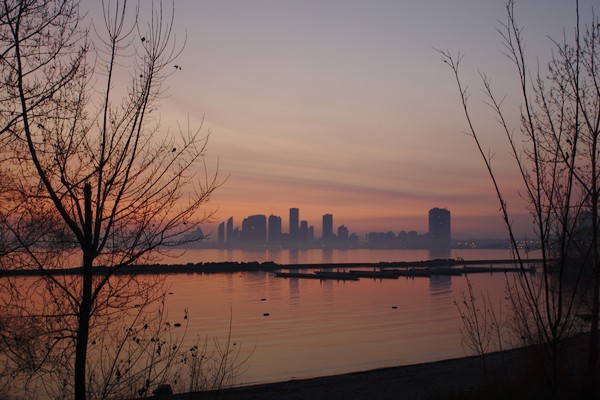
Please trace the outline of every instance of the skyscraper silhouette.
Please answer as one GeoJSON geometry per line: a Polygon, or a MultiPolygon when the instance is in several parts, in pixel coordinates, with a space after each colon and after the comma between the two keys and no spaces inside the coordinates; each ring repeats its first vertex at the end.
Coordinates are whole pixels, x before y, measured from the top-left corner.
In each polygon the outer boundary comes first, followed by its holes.
{"type": "Polygon", "coordinates": [[[334,238],[333,229],[333,218],[332,214],[324,214],[322,220],[322,241],[325,242],[332,242],[335,237],[334,238]]]}
{"type": "Polygon", "coordinates": [[[247,217],[243,220],[242,225],[241,239],[244,244],[255,245],[264,245],[267,240],[267,220],[265,215],[255,215],[247,217]]]}
{"type": "Polygon", "coordinates": [[[298,240],[299,222],[299,209],[297,208],[290,208],[289,211],[289,235],[291,240],[294,241],[298,240]]]}
{"type": "Polygon", "coordinates": [[[344,225],[342,225],[338,227],[337,234],[338,241],[345,242],[347,241],[349,237],[349,233],[348,228],[344,225]]]}
{"type": "Polygon", "coordinates": [[[278,244],[281,242],[282,234],[282,221],[280,216],[270,215],[268,219],[268,240],[269,244],[278,244]]]}
{"type": "Polygon", "coordinates": [[[435,208],[429,210],[429,247],[432,249],[451,249],[451,221],[450,210],[445,209],[435,208]]]}
{"type": "Polygon", "coordinates": [[[226,242],[231,244],[232,243],[234,242],[233,231],[234,231],[233,224],[233,217],[231,217],[227,220],[226,229],[226,242]]]}
{"type": "Polygon", "coordinates": [[[223,245],[225,242],[225,224],[226,223],[222,222],[218,225],[218,241],[219,245],[223,245]]]}

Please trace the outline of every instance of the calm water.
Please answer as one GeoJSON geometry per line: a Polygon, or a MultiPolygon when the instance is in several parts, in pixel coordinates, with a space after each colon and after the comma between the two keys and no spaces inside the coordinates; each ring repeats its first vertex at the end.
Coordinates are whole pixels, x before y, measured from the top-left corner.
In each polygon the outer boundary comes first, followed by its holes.
{"type": "MultiPolygon", "coordinates": [[[[227,274],[190,274],[169,276],[170,292],[167,303],[169,314],[174,321],[188,307],[190,314],[188,333],[190,340],[197,335],[225,340],[232,320],[232,338],[242,349],[241,358],[252,353],[237,383],[269,382],[333,374],[464,356],[459,330],[460,320],[454,302],[466,288],[466,279],[461,276],[389,280],[361,279],[355,282],[326,281],[277,278],[266,272],[227,274]]],[[[282,263],[405,261],[429,259],[429,251],[383,250],[335,250],[327,252],[320,250],[266,252],[246,252],[238,250],[194,250],[187,253],[176,262],[221,261],[274,261],[282,263]]],[[[503,301],[506,278],[504,274],[478,274],[469,276],[477,292],[488,291],[494,305],[503,301]]],[[[510,258],[507,250],[456,250],[449,256],[469,259],[510,258]]]]}
{"type": "Polygon", "coordinates": [[[293,250],[286,249],[274,250],[204,249],[194,249],[183,251],[174,252],[172,258],[165,258],[162,262],[174,264],[179,263],[217,262],[228,261],[247,262],[256,261],[260,262],[273,261],[282,264],[327,263],[344,263],[392,261],[416,261],[440,258],[487,259],[511,259],[510,250],[504,249],[491,250],[475,249],[455,249],[448,251],[372,249],[315,249],[293,250]]]}

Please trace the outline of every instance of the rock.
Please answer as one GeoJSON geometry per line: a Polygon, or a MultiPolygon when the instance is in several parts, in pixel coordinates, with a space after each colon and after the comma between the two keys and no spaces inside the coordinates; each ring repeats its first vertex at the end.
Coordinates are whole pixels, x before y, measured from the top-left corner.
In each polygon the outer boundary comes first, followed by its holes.
{"type": "Polygon", "coordinates": [[[153,391],[154,397],[154,399],[159,400],[168,400],[172,399],[173,392],[170,384],[166,384],[165,383],[158,385],[158,387],[153,391]]]}

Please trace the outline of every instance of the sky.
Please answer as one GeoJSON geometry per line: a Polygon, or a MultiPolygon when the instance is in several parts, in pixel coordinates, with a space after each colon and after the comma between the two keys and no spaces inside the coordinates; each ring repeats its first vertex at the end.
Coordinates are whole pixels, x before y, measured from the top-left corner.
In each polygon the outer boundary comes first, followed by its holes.
{"type": "MultiPolygon", "coordinates": [[[[427,232],[427,211],[434,207],[448,208],[451,212],[453,238],[502,237],[506,236],[493,187],[472,139],[465,134],[467,127],[454,77],[435,49],[465,53],[462,72],[472,94],[470,102],[485,149],[489,149],[518,232],[531,235],[531,225],[519,192],[519,183],[503,135],[488,108],[481,103],[479,70],[489,75],[498,95],[506,96],[505,105],[510,121],[516,123],[520,104],[514,66],[502,53],[502,40],[497,30],[506,18],[505,0],[356,1],[352,0],[217,0],[212,1],[176,0],[174,30],[179,41],[187,37],[185,48],[176,63],[182,67],[168,79],[167,95],[160,106],[162,124],[188,123],[211,131],[206,160],[209,170],[218,167],[223,184],[215,193],[205,210],[215,212],[215,224],[233,216],[237,226],[249,214],[280,215],[287,232],[289,207],[300,208],[300,219],[308,220],[320,236],[322,214],[333,213],[335,228],[343,223],[353,232],[417,230],[420,234],[427,232]]],[[[572,36],[575,19],[574,0],[523,0],[516,3],[517,22],[523,27],[530,63],[543,65],[553,47],[549,37],[572,36]]],[[[594,1],[581,1],[582,16],[589,15],[594,1]]]]}

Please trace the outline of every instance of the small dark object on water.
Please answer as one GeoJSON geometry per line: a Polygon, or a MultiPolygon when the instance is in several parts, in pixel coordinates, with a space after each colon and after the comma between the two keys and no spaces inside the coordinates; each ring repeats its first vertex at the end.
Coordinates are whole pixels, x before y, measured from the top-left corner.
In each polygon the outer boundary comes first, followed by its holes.
{"type": "Polygon", "coordinates": [[[263,316],[270,316],[270,314],[268,313],[263,313],[263,316]]]}
{"type": "Polygon", "coordinates": [[[173,295],[173,292],[170,292],[167,294],[172,295],[173,295]]]}
{"type": "Polygon", "coordinates": [[[399,307],[396,306],[392,306],[392,309],[396,309],[399,307]]]}
{"type": "Polygon", "coordinates": [[[175,322],[174,327],[181,327],[181,323],[176,323],[175,322]]]}
{"type": "Polygon", "coordinates": [[[266,301],[266,298],[261,298],[261,301],[266,301]]]}

